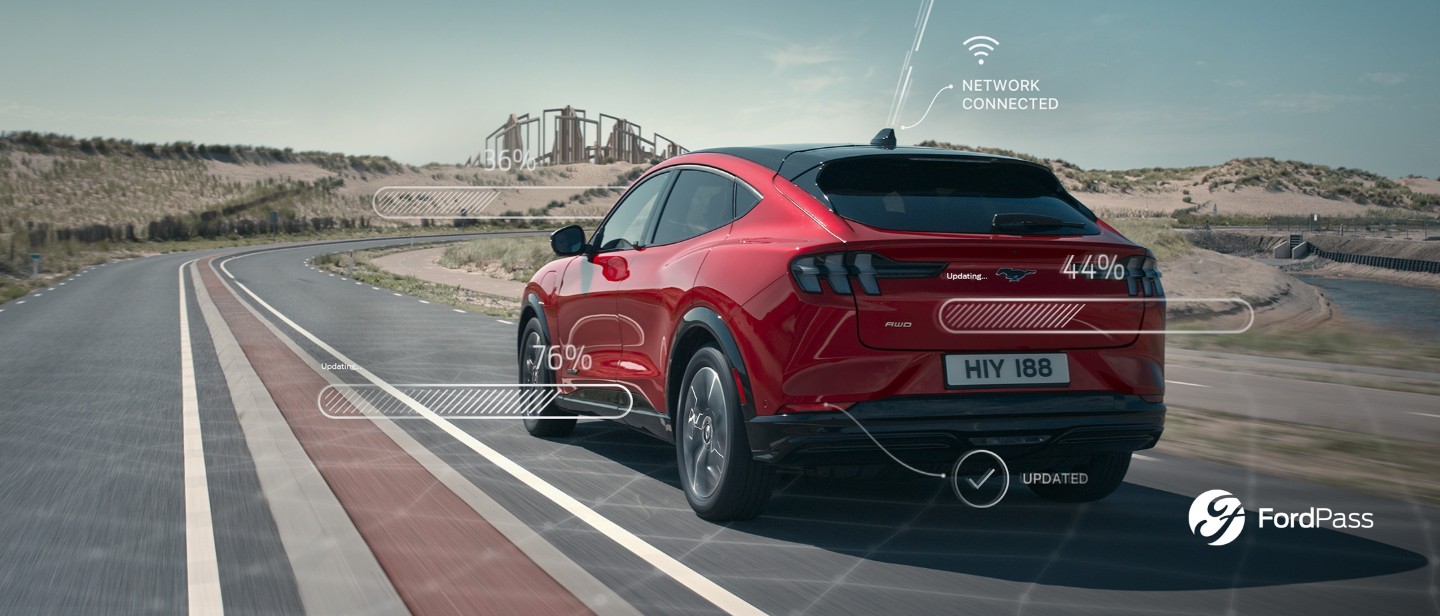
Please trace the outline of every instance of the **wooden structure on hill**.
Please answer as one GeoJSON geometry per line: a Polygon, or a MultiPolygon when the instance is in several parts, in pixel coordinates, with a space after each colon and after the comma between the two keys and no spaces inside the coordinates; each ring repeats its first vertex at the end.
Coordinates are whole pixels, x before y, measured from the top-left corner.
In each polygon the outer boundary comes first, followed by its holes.
{"type": "Polygon", "coordinates": [[[484,149],[466,164],[491,168],[511,168],[524,166],[622,162],[639,164],[654,160],[663,160],[689,151],[658,132],[645,138],[641,126],[622,118],[602,113],[590,118],[585,110],[567,107],[543,110],[538,116],[511,114],[507,120],[485,138],[484,149]]]}

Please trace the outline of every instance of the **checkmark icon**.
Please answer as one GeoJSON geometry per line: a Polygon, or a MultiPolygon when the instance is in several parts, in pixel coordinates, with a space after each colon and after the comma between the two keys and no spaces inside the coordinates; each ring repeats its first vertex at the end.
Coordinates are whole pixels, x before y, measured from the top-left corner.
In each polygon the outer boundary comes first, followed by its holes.
{"type": "Polygon", "coordinates": [[[997,470],[992,468],[982,477],[977,481],[972,478],[967,478],[966,480],[973,488],[977,489],[989,479],[990,479],[997,470]]]}

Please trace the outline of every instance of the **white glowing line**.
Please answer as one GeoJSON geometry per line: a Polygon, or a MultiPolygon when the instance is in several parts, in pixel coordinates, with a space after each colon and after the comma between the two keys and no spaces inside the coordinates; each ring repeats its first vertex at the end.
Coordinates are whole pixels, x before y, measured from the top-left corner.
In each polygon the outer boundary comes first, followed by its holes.
{"type": "Polygon", "coordinates": [[[913,128],[923,122],[928,115],[939,96],[945,91],[954,88],[953,84],[949,84],[938,91],[932,98],[932,100],[919,121],[914,124],[906,126],[900,126],[901,130],[913,128]]]}

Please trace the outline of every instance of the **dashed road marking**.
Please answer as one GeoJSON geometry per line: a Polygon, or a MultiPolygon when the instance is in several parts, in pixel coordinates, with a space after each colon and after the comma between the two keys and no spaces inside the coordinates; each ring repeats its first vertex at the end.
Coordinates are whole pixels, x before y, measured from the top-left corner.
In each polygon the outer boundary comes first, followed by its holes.
{"type": "Polygon", "coordinates": [[[1411,412],[1411,414],[1421,416],[1436,418],[1440,418],[1440,414],[1436,414],[1420,412],[1411,412]]]}
{"type": "Polygon", "coordinates": [[[515,325],[515,323],[510,321],[499,319],[497,319],[497,322],[504,324],[511,325],[515,325]]]}
{"type": "Polygon", "coordinates": [[[431,303],[425,300],[419,300],[418,299],[419,303],[425,304],[429,304],[431,303]]]}
{"type": "Polygon", "coordinates": [[[392,295],[397,297],[401,297],[403,295],[400,293],[392,293],[392,295]]]}
{"type": "Polygon", "coordinates": [[[1187,386],[1205,388],[1212,388],[1212,386],[1208,385],[1199,384],[1180,381],[1166,380],[1165,382],[1169,384],[1183,385],[1187,386]]]}
{"type": "Polygon", "coordinates": [[[1141,454],[1137,453],[1131,454],[1134,458],[1146,461],[1150,461],[1154,462],[1159,461],[1159,459],[1141,454]]]}
{"type": "Polygon", "coordinates": [[[452,308],[453,312],[460,313],[465,313],[465,311],[463,310],[457,309],[453,309],[452,308]]]}

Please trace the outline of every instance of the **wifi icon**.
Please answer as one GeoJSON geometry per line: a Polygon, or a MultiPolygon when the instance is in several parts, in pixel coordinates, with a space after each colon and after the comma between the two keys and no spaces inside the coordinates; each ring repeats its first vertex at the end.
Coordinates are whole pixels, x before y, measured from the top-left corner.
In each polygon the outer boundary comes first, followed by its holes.
{"type": "Polygon", "coordinates": [[[984,57],[989,55],[999,43],[996,39],[986,36],[974,36],[963,42],[976,58],[981,66],[985,63],[984,57]]]}

